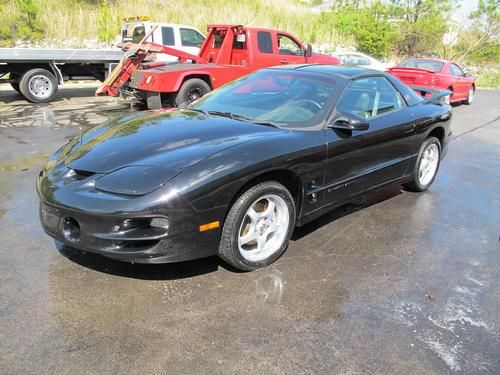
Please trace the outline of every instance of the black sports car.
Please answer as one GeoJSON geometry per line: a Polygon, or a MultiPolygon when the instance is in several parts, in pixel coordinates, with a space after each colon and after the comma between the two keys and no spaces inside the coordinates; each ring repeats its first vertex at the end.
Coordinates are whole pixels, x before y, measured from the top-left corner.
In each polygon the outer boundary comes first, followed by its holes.
{"type": "Polygon", "coordinates": [[[447,146],[450,132],[451,109],[444,101],[449,92],[435,92],[431,98],[422,98],[391,75],[362,68],[345,68],[322,65],[301,65],[264,69],[232,82],[196,101],[188,108],[134,114],[100,125],[77,136],[51,156],[38,178],[37,187],[41,201],[40,216],[45,232],[70,246],[121,260],[144,263],[159,263],[193,259],[217,254],[236,268],[251,270],[270,264],[284,252],[294,228],[313,220],[325,212],[371,190],[390,184],[403,184],[413,191],[424,191],[432,184],[447,146]]]}

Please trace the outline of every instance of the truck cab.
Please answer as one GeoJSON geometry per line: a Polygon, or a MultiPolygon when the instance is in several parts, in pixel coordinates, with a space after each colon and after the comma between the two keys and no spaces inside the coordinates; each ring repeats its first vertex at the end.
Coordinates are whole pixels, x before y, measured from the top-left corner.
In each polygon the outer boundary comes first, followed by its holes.
{"type": "MultiPolygon", "coordinates": [[[[122,26],[121,35],[121,42],[139,43],[145,36],[149,34],[154,27],[157,27],[145,41],[166,46],[195,55],[197,55],[206,37],[198,30],[190,26],[176,24],[151,22],[149,17],[141,16],[125,18],[122,26]]],[[[155,56],[156,61],[174,62],[178,60],[178,57],[162,53],[155,56]]]]}

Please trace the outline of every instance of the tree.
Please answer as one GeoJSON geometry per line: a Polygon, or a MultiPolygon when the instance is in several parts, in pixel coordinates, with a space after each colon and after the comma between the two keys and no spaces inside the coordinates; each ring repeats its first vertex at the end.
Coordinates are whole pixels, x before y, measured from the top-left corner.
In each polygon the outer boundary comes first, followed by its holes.
{"type": "Polygon", "coordinates": [[[33,0],[17,0],[13,1],[3,0],[0,3],[0,44],[4,45],[13,44],[18,39],[23,39],[36,40],[43,37],[43,26],[38,17],[39,12],[39,8],[33,0]]]}
{"type": "Polygon", "coordinates": [[[399,26],[401,37],[396,46],[399,54],[410,56],[420,53],[431,52],[429,49],[439,48],[443,38],[448,28],[447,23],[447,14],[455,0],[391,0],[393,14],[399,26]]]}
{"type": "Polygon", "coordinates": [[[500,29],[500,0],[480,0],[477,9],[471,13],[469,17],[472,24],[470,27],[461,31],[458,42],[455,48],[455,57],[459,59],[467,59],[478,62],[492,61],[498,63],[500,60],[500,43],[499,39],[500,29]]]}
{"type": "Polygon", "coordinates": [[[356,41],[357,46],[359,50],[378,57],[384,57],[389,53],[392,44],[396,38],[395,28],[389,21],[390,12],[388,6],[380,1],[375,1],[369,6],[360,6],[359,2],[351,1],[344,1],[345,6],[338,4],[334,6],[332,16],[332,23],[337,32],[345,38],[352,36],[356,41]]]}

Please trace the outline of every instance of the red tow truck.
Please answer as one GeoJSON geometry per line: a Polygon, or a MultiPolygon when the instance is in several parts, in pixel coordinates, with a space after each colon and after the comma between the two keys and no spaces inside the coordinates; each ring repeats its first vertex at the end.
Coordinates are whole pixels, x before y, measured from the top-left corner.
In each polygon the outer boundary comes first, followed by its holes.
{"type": "Polygon", "coordinates": [[[148,35],[138,44],[127,43],[121,46],[126,56],[96,92],[96,95],[105,95],[118,96],[119,94],[132,95],[146,104],[149,109],[161,108],[165,106],[176,106],[191,101],[224,84],[261,68],[279,65],[313,63],[338,65],[339,59],[327,55],[313,54],[310,45],[305,46],[294,36],[286,32],[270,29],[244,27],[240,25],[209,25],[207,36],[197,56],[162,45],[144,42],[148,35]],[[179,57],[178,63],[152,61],[154,54],[165,53],[179,57]]]}

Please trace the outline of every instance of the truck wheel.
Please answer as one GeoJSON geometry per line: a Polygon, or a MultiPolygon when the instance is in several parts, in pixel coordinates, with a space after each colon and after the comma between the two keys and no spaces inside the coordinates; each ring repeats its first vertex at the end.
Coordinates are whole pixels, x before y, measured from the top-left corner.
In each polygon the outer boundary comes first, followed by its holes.
{"type": "Polygon", "coordinates": [[[53,99],[57,91],[58,87],[57,79],[52,73],[45,69],[38,68],[27,71],[22,77],[19,84],[21,94],[29,101],[33,103],[41,103],[48,102],[53,99]]]}
{"type": "Polygon", "coordinates": [[[201,97],[210,91],[212,91],[210,87],[204,80],[196,78],[191,78],[184,82],[181,87],[176,96],[174,102],[176,106],[178,106],[185,103],[189,103],[201,97]]]}
{"type": "Polygon", "coordinates": [[[146,103],[147,109],[151,110],[160,109],[162,108],[162,104],[161,95],[160,93],[150,92],[146,92],[146,103]]]}
{"type": "Polygon", "coordinates": [[[20,74],[10,73],[9,78],[10,80],[14,80],[16,82],[10,82],[11,87],[16,91],[21,94],[19,84],[19,80],[20,74]]]}

